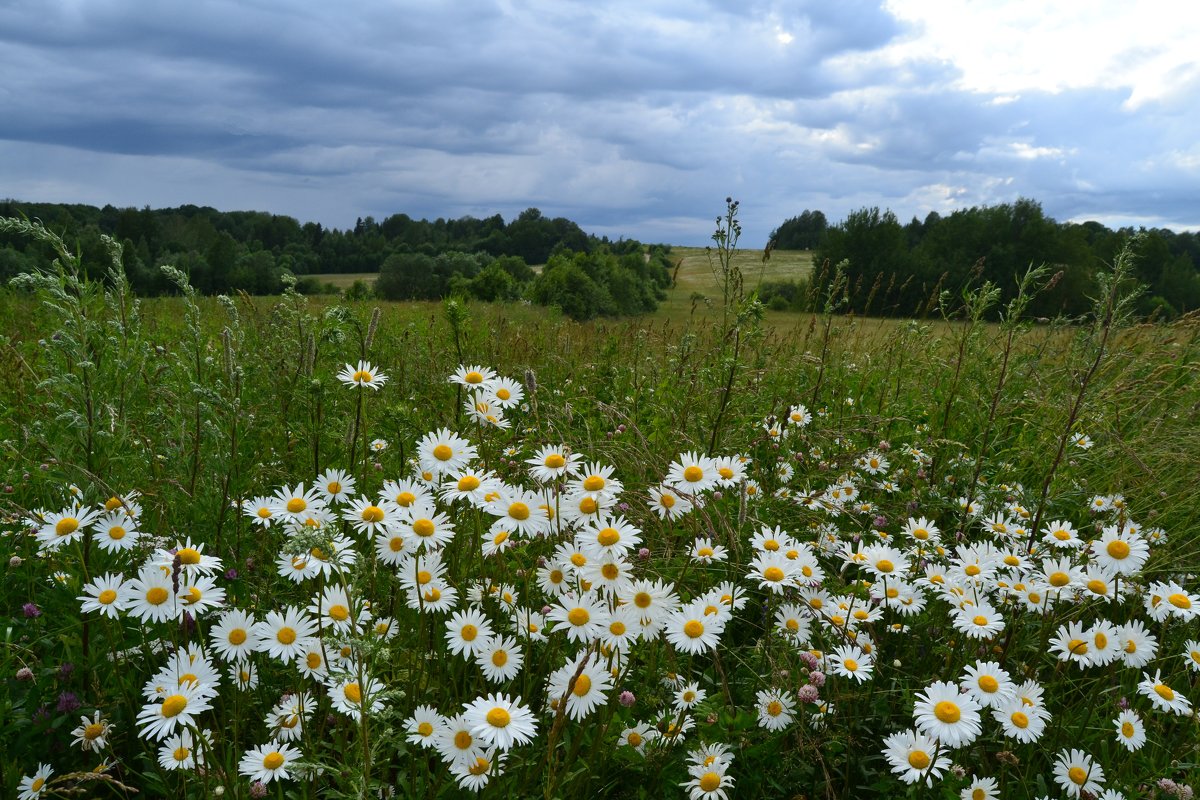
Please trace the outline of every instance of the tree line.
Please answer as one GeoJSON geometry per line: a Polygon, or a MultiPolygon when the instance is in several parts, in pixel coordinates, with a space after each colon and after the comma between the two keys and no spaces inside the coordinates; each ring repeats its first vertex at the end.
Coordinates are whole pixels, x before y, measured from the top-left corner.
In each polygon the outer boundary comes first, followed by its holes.
{"type": "Polygon", "coordinates": [[[809,211],[785,221],[771,234],[775,247],[813,249],[815,270],[807,282],[776,282],[762,286],[761,297],[771,307],[814,311],[824,306],[836,285],[837,301],[858,314],[923,317],[935,312],[942,292],[957,293],[969,284],[990,281],[1001,289],[1004,302],[1016,293],[1017,279],[1032,265],[1048,264],[1058,277],[1035,298],[1027,313],[1037,317],[1075,316],[1088,310],[1096,273],[1110,263],[1128,239],[1139,233],[1135,278],[1146,287],[1139,312],[1171,317],[1200,309],[1200,234],[1162,229],[1109,228],[1099,222],[1059,223],[1045,214],[1039,202],[1022,198],[1013,203],[965,208],[944,216],[934,212],[903,225],[894,213],[874,207],[857,210],[831,226],[821,211],[809,211]]]}
{"type": "MultiPolygon", "coordinates": [[[[312,274],[380,273],[375,292],[384,299],[437,299],[453,292],[486,300],[527,299],[559,307],[576,318],[653,311],[669,282],[666,246],[645,247],[634,240],[612,241],[587,234],[571,219],[545,217],[538,208],[528,208],[508,223],[498,214],[485,218],[418,220],[400,212],[377,222],[373,217],[358,218],[353,228],[342,230],[256,210],[225,212],[193,205],[162,209],[19,202],[0,200],[0,216],[21,216],[37,220],[61,235],[83,256],[83,269],[98,278],[107,268],[107,255],[100,237],[107,235],[122,244],[124,269],[136,293],[147,297],[176,291],[158,267],[167,263],[184,271],[197,291],[207,294],[233,293],[272,294],[282,291],[284,275],[295,275],[300,291],[318,292],[325,289],[312,274]],[[546,264],[540,275],[530,266],[546,264]]],[[[0,237],[0,282],[49,262],[50,255],[39,243],[0,237]]],[[[365,282],[352,290],[359,297],[373,293],[365,282]]]]}

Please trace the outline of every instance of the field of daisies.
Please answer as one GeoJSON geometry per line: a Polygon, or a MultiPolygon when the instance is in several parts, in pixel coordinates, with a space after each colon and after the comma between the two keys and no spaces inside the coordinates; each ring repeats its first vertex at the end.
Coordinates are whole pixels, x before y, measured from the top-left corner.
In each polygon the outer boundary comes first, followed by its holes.
{"type": "Polygon", "coordinates": [[[0,387],[0,541],[4,549],[0,613],[0,793],[7,797],[315,797],[772,798],[1185,798],[1200,784],[1200,558],[1198,322],[1139,323],[1125,315],[1133,287],[1125,257],[1098,280],[1095,314],[1083,320],[1027,321],[1020,312],[1050,274],[1033,270],[1006,306],[988,283],[942,297],[940,321],[880,322],[841,317],[831,295],[823,315],[772,318],[741,291],[689,318],[578,325],[524,306],[342,304],[301,297],[200,299],[173,269],[180,297],[143,303],[128,293],[115,244],[110,274],[84,278],[66,244],[34,224],[2,221],[57,251],[55,264],[0,291],[4,385],[0,387]]]}

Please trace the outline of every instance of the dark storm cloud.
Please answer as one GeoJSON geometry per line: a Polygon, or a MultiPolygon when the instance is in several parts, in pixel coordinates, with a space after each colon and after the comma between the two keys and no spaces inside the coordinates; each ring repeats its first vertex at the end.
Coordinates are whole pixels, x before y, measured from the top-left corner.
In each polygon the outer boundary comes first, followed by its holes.
{"type": "Polygon", "coordinates": [[[201,202],[225,208],[255,206],[344,227],[357,216],[405,212],[416,216],[513,215],[529,205],[573,217],[593,231],[702,243],[726,194],[742,198],[749,244],[759,244],[773,226],[806,207],[821,208],[834,219],[861,205],[893,206],[902,215],[1025,196],[1041,199],[1052,214],[1152,215],[1183,225],[1200,221],[1193,186],[1200,157],[1186,136],[1196,119],[1190,105],[1154,103],[1136,113],[1122,107],[1128,93],[1085,90],[1005,99],[957,89],[955,67],[935,59],[873,57],[910,33],[876,2],[579,2],[507,0],[432,3],[152,2],[0,2],[0,193],[36,199],[138,205],[201,202]]]}

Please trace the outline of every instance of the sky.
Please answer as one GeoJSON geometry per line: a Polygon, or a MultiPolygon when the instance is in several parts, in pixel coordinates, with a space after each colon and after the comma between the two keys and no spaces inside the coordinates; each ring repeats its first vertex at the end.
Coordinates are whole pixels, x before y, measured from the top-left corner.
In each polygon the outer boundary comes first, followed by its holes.
{"type": "Polygon", "coordinates": [[[339,0],[0,0],[0,198],[158,208],[192,203],[227,210],[265,210],[344,229],[361,217],[513,217],[527,207],[574,220],[593,234],[679,244],[705,245],[728,195],[738,200],[745,247],[762,247],[774,227],[807,209],[820,209],[833,222],[862,207],[890,208],[902,219],[1033,197],[1055,219],[1190,230],[1200,229],[1200,6],[1189,0],[735,0],[339,0]]]}

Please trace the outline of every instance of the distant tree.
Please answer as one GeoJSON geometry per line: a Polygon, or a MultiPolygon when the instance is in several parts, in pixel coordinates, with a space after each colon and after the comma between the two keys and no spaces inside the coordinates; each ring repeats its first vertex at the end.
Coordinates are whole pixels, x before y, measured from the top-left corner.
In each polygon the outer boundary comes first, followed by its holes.
{"type": "Polygon", "coordinates": [[[770,238],[777,249],[788,250],[814,250],[819,246],[821,239],[828,227],[828,223],[824,213],[819,210],[806,210],[798,216],[788,219],[770,234],[770,238]]]}

